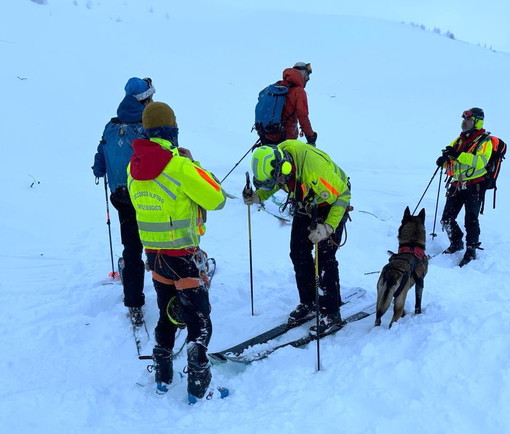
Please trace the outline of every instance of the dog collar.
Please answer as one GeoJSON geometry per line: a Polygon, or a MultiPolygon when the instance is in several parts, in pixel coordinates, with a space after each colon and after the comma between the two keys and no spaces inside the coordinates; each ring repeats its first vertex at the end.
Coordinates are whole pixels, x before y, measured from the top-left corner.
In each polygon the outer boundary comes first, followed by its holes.
{"type": "Polygon", "coordinates": [[[420,259],[420,260],[424,258],[425,254],[425,249],[418,246],[411,247],[407,246],[402,246],[404,247],[399,247],[398,253],[411,253],[415,256],[420,259]]]}

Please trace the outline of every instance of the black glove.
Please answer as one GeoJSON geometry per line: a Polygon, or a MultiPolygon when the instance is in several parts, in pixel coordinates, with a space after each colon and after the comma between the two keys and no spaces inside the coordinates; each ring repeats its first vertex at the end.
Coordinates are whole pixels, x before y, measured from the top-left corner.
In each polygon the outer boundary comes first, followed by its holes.
{"type": "Polygon", "coordinates": [[[447,146],[443,152],[443,156],[446,156],[452,159],[457,159],[459,156],[461,152],[460,152],[451,146],[447,146]]]}
{"type": "Polygon", "coordinates": [[[445,155],[441,155],[436,161],[436,165],[440,167],[441,167],[451,159],[447,156],[445,155]]]}
{"type": "Polygon", "coordinates": [[[305,136],[307,141],[307,144],[313,145],[315,146],[317,138],[317,133],[315,132],[314,131],[313,135],[308,136],[308,135],[305,136]]]}

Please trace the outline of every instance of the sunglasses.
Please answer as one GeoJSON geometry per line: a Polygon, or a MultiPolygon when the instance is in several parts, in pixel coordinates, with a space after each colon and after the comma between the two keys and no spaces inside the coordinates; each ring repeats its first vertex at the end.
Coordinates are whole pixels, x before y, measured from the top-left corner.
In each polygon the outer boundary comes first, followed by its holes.
{"type": "Polygon", "coordinates": [[[152,85],[152,79],[147,77],[146,77],[142,79],[144,80],[142,81],[145,81],[148,85],[150,88],[152,85]]]}

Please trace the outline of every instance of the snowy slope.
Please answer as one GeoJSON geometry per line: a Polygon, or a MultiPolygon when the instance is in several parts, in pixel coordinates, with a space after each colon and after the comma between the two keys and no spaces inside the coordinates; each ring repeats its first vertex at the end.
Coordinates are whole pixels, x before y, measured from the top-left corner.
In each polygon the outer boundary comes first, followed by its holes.
{"type": "MultiPolygon", "coordinates": [[[[241,11],[196,1],[177,6],[154,0],[147,5],[126,1],[3,2],[0,23],[3,164],[0,181],[4,186],[1,205],[4,250],[1,256],[0,418],[3,432],[76,433],[203,432],[302,432],[388,433],[403,429],[421,433],[510,433],[510,422],[505,410],[510,400],[510,332],[509,235],[504,222],[509,213],[510,169],[504,165],[496,210],[488,209],[481,219],[483,248],[478,260],[461,269],[455,266],[461,256],[433,258],[425,284],[423,315],[409,315],[391,328],[373,328],[373,317],[351,325],[321,344],[322,370],[316,373],[316,346],[282,349],[263,361],[247,365],[226,364],[213,367],[214,380],[232,389],[230,398],[189,408],[185,400],[185,383],[179,384],[165,397],[156,396],[145,362],[137,359],[119,284],[101,285],[110,269],[103,185],[95,186],[90,167],[104,125],[114,114],[130,76],[151,76],[159,99],[174,107],[180,129],[180,143],[221,179],[257,140],[251,130],[256,93],[296,61],[312,62],[314,72],[307,88],[313,128],[319,132],[318,143],[352,178],[354,211],[348,229],[348,243],[338,252],[342,287],[366,287],[366,303],[375,300],[376,274],[387,261],[387,250],[397,249],[396,232],[405,206],[414,208],[431,179],[440,150],[460,132],[461,111],[473,106],[485,108],[487,129],[508,141],[510,137],[507,115],[509,56],[389,21],[288,12],[277,18],[290,24],[283,47],[273,47],[281,32],[263,10],[241,11]]],[[[248,253],[247,208],[240,200],[230,200],[224,210],[209,214],[208,231],[201,246],[218,261],[218,271],[211,291],[214,331],[209,350],[218,351],[281,322],[298,302],[291,262],[288,256],[289,230],[268,214],[251,210],[256,316],[251,316],[248,253]]],[[[427,233],[435,228],[438,238],[428,241],[428,253],[437,254],[448,242],[438,223],[445,198],[441,190],[437,222],[434,215],[439,178],[435,176],[421,204],[427,210],[427,233]]],[[[239,195],[249,166],[247,157],[223,184],[230,193],[239,195]]],[[[147,273],[145,314],[151,331],[158,317],[154,291],[147,273]]],[[[115,257],[121,253],[116,214],[111,214],[115,257]]],[[[176,370],[186,366],[184,356],[174,362],[176,370]]]]}

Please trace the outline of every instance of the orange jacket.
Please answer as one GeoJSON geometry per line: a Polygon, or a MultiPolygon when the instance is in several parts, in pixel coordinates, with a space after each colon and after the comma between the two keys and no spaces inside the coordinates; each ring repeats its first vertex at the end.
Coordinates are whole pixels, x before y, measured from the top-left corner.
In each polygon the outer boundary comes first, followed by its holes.
{"type": "MultiPolygon", "coordinates": [[[[282,113],[282,122],[285,128],[285,140],[292,139],[297,139],[299,134],[298,126],[298,122],[303,132],[306,136],[310,136],[314,134],[309,118],[307,95],[304,89],[304,78],[299,70],[292,68],[288,68],[283,71],[283,79],[277,83],[289,87],[288,95],[282,113]]],[[[278,140],[279,134],[268,136],[268,138],[278,140]]]]}

